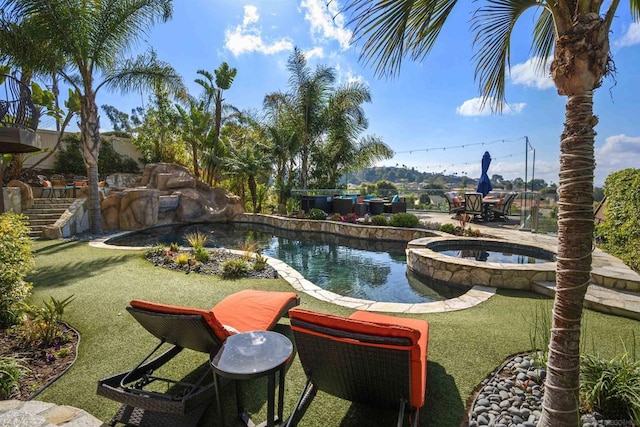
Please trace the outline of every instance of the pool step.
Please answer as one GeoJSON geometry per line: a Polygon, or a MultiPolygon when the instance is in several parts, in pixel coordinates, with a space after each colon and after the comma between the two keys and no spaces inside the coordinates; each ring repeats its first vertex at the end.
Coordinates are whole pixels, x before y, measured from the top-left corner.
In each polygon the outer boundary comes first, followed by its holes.
{"type": "MultiPolygon", "coordinates": [[[[638,320],[640,320],[640,294],[631,292],[618,290],[600,286],[593,283],[589,285],[585,298],[585,307],[604,313],[617,315],[638,320]]],[[[538,281],[533,283],[533,290],[541,294],[551,297],[555,297],[555,282],[543,281],[538,281]]]]}

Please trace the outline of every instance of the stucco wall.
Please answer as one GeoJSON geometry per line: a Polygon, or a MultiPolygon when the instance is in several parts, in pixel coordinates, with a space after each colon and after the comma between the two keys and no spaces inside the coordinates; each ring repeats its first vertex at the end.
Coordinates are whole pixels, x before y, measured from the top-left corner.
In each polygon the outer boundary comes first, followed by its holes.
{"type": "MultiPolygon", "coordinates": [[[[144,156],[142,154],[128,139],[124,138],[108,137],[112,143],[115,151],[122,155],[127,156],[137,161],[142,170],[143,166],[138,160],[144,156]]],[[[40,137],[42,149],[52,149],[56,143],[58,134],[56,131],[46,130],[38,130],[37,132],[40,137]]],[[[24,166],[26,167],[30,167],[47,154],[46,151],[42,153],[32,154],[28,154],[24,166]]],[[[56,155],[54,154],[37,167],[41,169],[53,169],[54,160],[56,155]]]]}

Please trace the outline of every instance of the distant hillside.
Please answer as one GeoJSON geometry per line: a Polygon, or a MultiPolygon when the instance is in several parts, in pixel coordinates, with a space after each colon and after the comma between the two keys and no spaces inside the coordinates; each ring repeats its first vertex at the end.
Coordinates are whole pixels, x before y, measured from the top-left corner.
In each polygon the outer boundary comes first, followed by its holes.
{"type": "MultiPolygon", "coordinates": [[[[364,182],[373,183],[382,180],[389,181],[393,183],[402,182],[406,180],[406,184],[417,183],[424,183],[437,186],[446,183],[456,186],[462,184],[463,177],[455,175],[444,175],[440,173],[430,173],[417,171],[413,168],[389,167],[372,167],[348,175],[348,182],[358,185],[364,182]]],[[[466,178],[468,184],[476,183],[476,179],[466,178]]]]}

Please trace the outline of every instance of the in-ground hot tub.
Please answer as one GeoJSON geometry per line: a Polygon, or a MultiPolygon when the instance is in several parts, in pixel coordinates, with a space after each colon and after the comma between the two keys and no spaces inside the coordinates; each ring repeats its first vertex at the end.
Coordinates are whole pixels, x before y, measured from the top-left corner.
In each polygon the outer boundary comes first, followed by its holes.
{"type": "Polygon", "coordinates": [[[466,286],[482,285],[490,287],[528,290],[535,281],[555,281],[555,254],[552,247],[541,247],[494,239],[483,239],[452,236],[415,239],[410,242],[407,249],[407,265],[410,270],[437,281],[466,286]]]}

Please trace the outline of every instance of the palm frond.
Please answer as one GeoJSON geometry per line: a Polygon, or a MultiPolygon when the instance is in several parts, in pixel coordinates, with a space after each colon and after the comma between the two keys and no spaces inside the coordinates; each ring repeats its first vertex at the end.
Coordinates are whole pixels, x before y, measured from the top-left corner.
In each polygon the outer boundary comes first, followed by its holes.
{"type": "Polygon", "coordinates": [[[538,60],[535,65],[538,72],[546,69],[553,50],[556,36],[555,33],[555,26],[553,16],[549,10],[544,8],[538,17],[534,30],[534,35],[532,43],[532,53],[538,60]]]}
{"type": "Polygon", "coordinates": [[[632,17],[636,23],[640,21],[640,0],[630,0],[630,10],[632,17]]]}
{"type": "Polygon", "coordinates": [[[103,86],[107,86],[113,89],[120,90],[123,94],[133,91],[137,91],[153,89],[154,85],[161,83],[172,95],[182,97],[186,90],[181,77],[172,66],[167,63],[158,60],[153,52],[150,52],[124,61],[112,71],[105,73],[104,81],[96,88],[96,92],[103,86]]]}
{"type": "Polygon", "coordinates": [[[113,60],[129,50],[151,27],[160,22],[165,22],[172,16],[172,0],[132,0],[124,2],[119,0],[107,0],[102,2],[97,2],[97,6],[87,9],[85,15],[91,20],[91,24],[87,28],[87,37],[89,38],[91,51],[87,53],[92,57],[92,63],[101,68],[109,68],[113,64],[113,60]]]}
{"type": "Polygon", "coordinates": [[[345,9],[355,17],[349,23],[354,24],[353,41],[357,44],[362,44],[360,59],[366,64],[375,63],[375,73],[380,76],[393,76],[399,73],[403,57],[409,55],[414,60],[422,60],[431,50],[447,18],[457,2],[456,0],[409,0],[385,1],[355,0],[345,9]]]}
{"type": "Polygon", "coordinates": [[[489,4],[478,9],[474,14],[472,20],[472,30],[475,34],[474,45],[477,49],[473,59],[477,61],[475,73],[475,77],[478,82],[484,105],[489,102],[492,111],[500,113],[504,106],[506,71],[510,66],[510,40],[512,32],[519,17],[527,10],[532,7],[541,6],[541,2],[534,0],[492,0],[489,4]]]}

